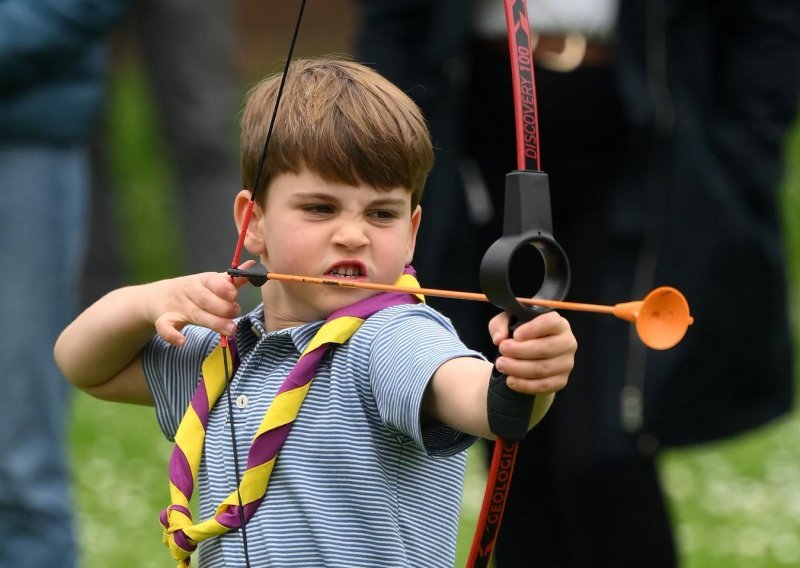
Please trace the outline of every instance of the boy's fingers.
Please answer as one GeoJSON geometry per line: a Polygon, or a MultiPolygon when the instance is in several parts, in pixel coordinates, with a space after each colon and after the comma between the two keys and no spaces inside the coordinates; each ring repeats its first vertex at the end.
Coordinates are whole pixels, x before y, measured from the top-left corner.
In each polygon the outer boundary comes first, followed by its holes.
{"type": "Polygon", "coordinates": [[[495,345],[499,345],[501,341],[509,337],[508,329],[509,325],[509,318],[507,312],[501,312],[492,318],[489,323],[489,332],[493,342],[495,345]]]}
{"type": "Polygon", "coordinates": [[[157,332],[164,340],[173,345],[180,346],[185,342],[185,338],[180,331],[187,324],[193,324],[213,330],[217,333],[229,336],[234,334],[236,329],[236,324],[231,319],[223,317],[216,316],[197,307],[189,317],[178,312],[168,312],[163,314],[156,320],[155,327],[157,332]]]}
{"type": "MultiPolygon", "coordinates": [[[[246,277],[233,277],[233,283],[236,288],[239,289],[248,284],[250,280],[246,277]]],[[[238,268],[242,270],[245,270],[257,264],[255,260],[250,259],[239,265],[238,268]]]]}
{"type": "Polygon", "coordinates": [[[569,375],[573,367],[573,358],[570,353],[556,358],[539,361],[523,361],[504,358],[498,359],[497,368],[507,376],[507,384],[511,389],[524,394],[534,394],[556,392],[562,390],[567,384],[569,375]]]}
{"type": "MultiPolygon", "coordinates": [[[[204,289],[211,291],[214,295],[225,300],[234,301],[237,296],[237,287],[231,282],[229,277],[224,273],[217,273],[209,272],[200,274],[200,283],[204,289]]],[[[201,291],[200,297],[203,296],[201,291]]]]}
{"type": "Polygon", "coordinates": [[[573,335],[566,333],[558,333],[558,334],[522,340],[521,341],[516,339],[503,341],[499,346],[499,351],[500,355],[515,359],[526,360],[541,360],[556,357],[566,353],[573,354],[577,348],[577,343],[573,335]]]}
{"type": "Polygon", "coordinates": [[[507,377],[507,384],[511,390],[528,395],[534,395],[548,393],[555,393],[565,388],[567,381],[566,376],[552,377],[535,380],[529,380],[513,377],[507,377]]]}
{"type": "Polygon", "coordinates": [[[507,376],[521,378],[524,380],[539,380],[558,376],[569,373],[573,366],[573,355],[570,353],[564,353],[555,357],[536,360],[515,359],[507,357],[501,357],[497,359],[496,363],[498,370],[507,376]]]}
{"type": "Polygon", "coordinates": [[[206,309],[201,306],[195,306],[187,323],[192,323],[212,330],[220,334],[231,335],[235,330],[235,324],[232,319],[240,310],[237,304],[230,304],[225,302],[226,309],[222,310],[214,309],[206,309]]]}
{"type": "Polygon", "coordinates": [[[193,277],[192,283],[181,296],[179,302],[173,305],[173,311],[185,313],[187,321],[193,323],[214,329],[218,323],[208,319],[208,315],[229,320],[241,314],[240,306],[236,302],[237,294],[237,288],[224,273],[207,272],[193,277]]]}
{"type": "Polygon", "coordinates": [[[250,283],[249,279],[246,277],[234,277],[233,282],[233,284],[237,290],[242,288],[250,283]]]}
{"type": "Polygon", "coordinates": [[[543,314],[519,326],[515,331],[513,336],[515,340],[521,341],[558,334],[569,330],[570,326],[566,319],[556,312],[552,311],[543,314]]]}
{"type": "MultiPolygon", "coordinates": [[[[513,338],[517,341],[522,341],[559,334],[563,332],[568,332],[570,328],[569,323],[561,316],[556,312],[551,311],[543,314],[533,319],[522,324],[514,331],[513,338]]],[[[489,323],[489,332],[495,345],[499,345],[501,342],[509,337],[508,331],[509,317],[506,312],[502,312],[492,318],[489,323]]]]}
{"type": "Polygon", "coordinates": [[[236,294],[235,289],[231,285],[231,289],[226,291],[231,293],[221,297],[211,291],[204,290],[197,294],[193,301],[189,300],[189,305],[191,321],[207,327],[212,327],[208,324],[207,317],[225,318],[229,320],[241,314],[241,308],[235,301],[236,294]]]}
{"type": "Polygon", "coordinates": [[[185,341],[185,337],[179,330],[187,323],[181,319],[180,314],[173,312],[168,312],[161,315],[155,322],[155,327],[157,334],[168,343],[175,346],[181,346],[185,341]]]}
{"type": "Polygon", "coordinates": [[[502,341],[499,346],[500,356],[495,363],[499,371],[506,375],[509,388],[525,394],[539,394],[559,391],[565,387],[574,364],[574,355],[578,345],[570,329],[569,323],[556,312],[548,312],[518,327],[512,339],[502,341]]]}

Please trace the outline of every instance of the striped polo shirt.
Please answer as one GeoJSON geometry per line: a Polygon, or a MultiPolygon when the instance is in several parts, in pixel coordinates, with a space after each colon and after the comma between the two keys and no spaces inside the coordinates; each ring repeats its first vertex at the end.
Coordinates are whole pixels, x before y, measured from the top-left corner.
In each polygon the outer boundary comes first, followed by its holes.
{"type": "MultiPolygon", "coordinates": [[[[481,357],[463,345],[447,318],[423,304],[387,307],[369,318],[346,344],[327,352],[278,459],[264,501],[245,528],[251,566],[316,566],[453,567],[466,453],[474,438],[442,425],[421,426],[420,407],[426,386],[437,368],[452,357],[481,357]]],[[[323,322],[266,333],[263,322],[263,306],[240,319],[236,337],[242,363],[231,384],[235,433],[240,464],[244,464],[251,441],[276,391],[323,322]]],[[[204,328],[188,325],[183,331],[189,341],[178,349],[156,338],[145,349],[144,368],[155,403],[157,418],[166,436],[172,440],[198,382],[203,359],[218,343],[218,335],[204,328]]],[[[211,412],[198,480],[201,518],[211,517],[217,505],[235,489],[235,473],[226,399],[224,394],[211,412]]],[[[241,533],[235,531],[200,544],[199,566],[245,566],[241,533]]]]}

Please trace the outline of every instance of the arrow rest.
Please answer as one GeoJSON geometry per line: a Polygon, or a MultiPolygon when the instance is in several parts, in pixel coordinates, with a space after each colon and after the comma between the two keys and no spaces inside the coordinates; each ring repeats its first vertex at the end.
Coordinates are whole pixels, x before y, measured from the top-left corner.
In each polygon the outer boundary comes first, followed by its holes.
{"type": "Polygon", "coordinates": [[[256,263],[247,269],[230,268],[226,271],[229,276],[234,277],[245,277],[254,287],[261,287],[268,281],[268,272],[266,267],[260,263],[256,263]]]}

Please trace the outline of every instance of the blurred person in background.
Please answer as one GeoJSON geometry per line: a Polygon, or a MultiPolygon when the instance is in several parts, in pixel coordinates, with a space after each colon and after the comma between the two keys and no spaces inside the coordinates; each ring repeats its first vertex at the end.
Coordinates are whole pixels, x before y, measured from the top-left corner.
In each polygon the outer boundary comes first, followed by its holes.
{"type": "Polygon", "coordinates": [[[89,170],[87,145],[103,98],[105,66],[104,45],[106,35],[121,17],[129,2],[121,0],[0,0],[0,243],[0,264],[4,269],[0,291],[0,316],[11,328],[0,345],[1,393],[0,400],[0,567],[75,567],[77,556],[67,462],[66,438],[69,401],[68,390],[49,353],[59,332],[76,313],[79,276],[83,257],[88,199],[89,170]]]}
{"type": "MultiPolygon", "coordinates": [[[[685,292],[696,320],[681,344],[666,352],[646,351],[631,328],[614,319],[581,314],[567,314],[580,345],[570,389],[560,394],[550,414],[522,444],[515,475],[527,480],[512,486],[494,559],[499,568],[528,565],[578,567],[595,565],[671,567],[678,563],[674,537],[657,467],[660,450],[733,436],[788,413],[793,403],[792,341],[789,327],[785,257],[777,200],[783,166],[782,143],[796,113],[800,75],[800,4],[793,0],[716,2],[679,0],[646,0],[641,2],[529,0],[532,29],[539,35],[535,53],[542,168],[549,175],[555,236],[570,258],[574,276],[568,299],[605,304],[642,298],[657,285],[670,284],[685,292]]],[[[426,219],[414,260],[423,286],[477,290],[480,260],[488,245],[501,235],[504,176],[515,168],[512,93],[503,7],[500,1],[360,1],[357,58],[374,66],[416,99],[429,121],[438,154],[422,203],[426,219]]],[[[494,357],[493,348],[480,340],[487,306],[430,301],[451,318],[466,344],[494,357]]]]}
{"type": "MultiPolygon", "coordinates": [[[[147,92],[156,110],[157,130],[163,138],[166,153],[163,159],[171,176],[170,190],[175,193],[175,208],[169,215],[176,220],[180,249],[186,251],[185,267],[177,257],[169,274],[150,275],[161,278],[185,272],[219,271],[228,266],[236,233],[227,210],[218,206],[221,191],[233,194],[241,185],[237,153],[236,118],[239,102],[239,86],[234,61],[234,4],[218,0],[136,0],[118,38],[121,51],[134,53],[144,68],[147,92]]],[[[121,284],[125,273],[122,245],[125,241],[112,189],[114,181],[108,171],[109,161],[105,143],[94,144],[91,233],[82,285],[83,303],[87,305],[121,284]]],[[[149,242],[150,247],[159,247],[159,242],[149,242]]]]}

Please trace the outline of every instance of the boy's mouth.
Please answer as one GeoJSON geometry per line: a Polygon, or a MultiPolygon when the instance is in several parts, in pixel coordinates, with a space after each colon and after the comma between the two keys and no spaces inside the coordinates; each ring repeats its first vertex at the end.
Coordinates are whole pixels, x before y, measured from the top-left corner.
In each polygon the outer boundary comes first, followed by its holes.
{"type": "Polygon", "coordinates": [[[357,279],[366,276],[366,271],[364,267],[357,263],[349,263],[345,264],[340,264],[335,266],[325,274],[327,277],[348,279],[357,279]]]}

